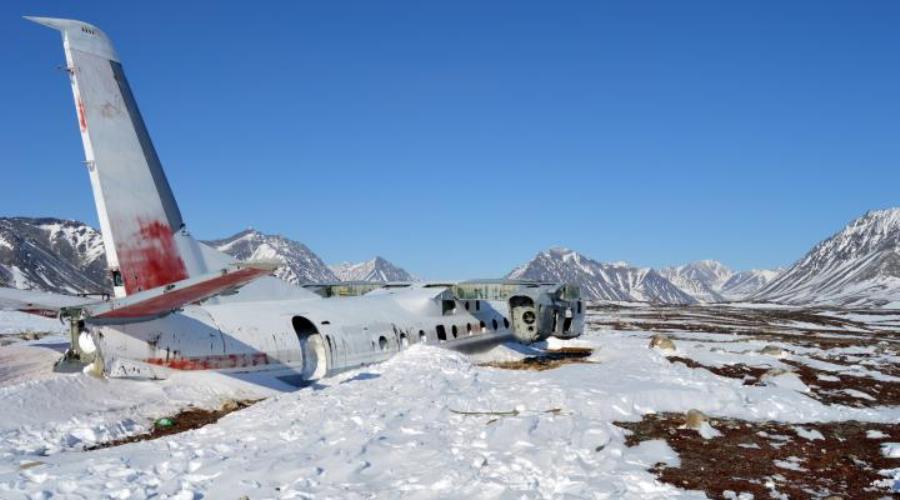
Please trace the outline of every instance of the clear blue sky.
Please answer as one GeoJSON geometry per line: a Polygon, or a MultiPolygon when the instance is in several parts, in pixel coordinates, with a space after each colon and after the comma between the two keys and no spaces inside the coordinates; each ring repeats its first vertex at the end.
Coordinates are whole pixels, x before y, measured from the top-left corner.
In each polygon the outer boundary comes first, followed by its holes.
{"type": "Polygon", "coordinates": [[[250,226],[303,241],[329,262],[365,259],[377,253],[428,279],[498,276],[546,247],[562,244],[598,259],[656,266],[714,257],[736,268],[786,265],[866,209],[900,205],[900,1],[724,2],[720,1],[462,2],[55,2],[30,0],[0,3],[3,113],[0,215],[60,216],[96,223],[67,77],[54,68],[64,62],[59,35],[21,19],[22,14],[76,18],[97,24],[113,38],[188,225],[199,238],[221,237],[250,226]]]}

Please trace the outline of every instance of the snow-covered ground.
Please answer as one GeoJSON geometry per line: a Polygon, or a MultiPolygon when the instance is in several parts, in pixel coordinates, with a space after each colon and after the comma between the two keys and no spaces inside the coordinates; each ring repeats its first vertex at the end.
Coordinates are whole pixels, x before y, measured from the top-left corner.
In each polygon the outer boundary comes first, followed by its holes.
{"type": "Polygon", "coordinates": [[[30,332],[33,333],[65,335],[68,331],[67,326],[58,320],[16,311],[8,311],[0,310],[0,335],[17,335],[30,332]]]}
{"type": "MultiPolygon", "coordinates": [[[[96,497],[259,498],[477,497],[702,498],[705,494],[664,484],[648,469],[659,462],[678,466],[679,456],[662,440],[649,440],[631,448],[625,445],[626,431],[612,422],[640,420],[647,413],[701,411],[707,415],[757,421],[772,420],[798,424],[839,420],[891,423],[900,421],[900,407],[827,405],[806,395],[803,382],[782,373],[770,383],[754,385],[668,360],[667,354],[687,357],[708,365],[736,364],[790,368],[785,362],[824,352],[785,344],[780,356],[759,353],[771,340],[715,338],[712,333],[690,332],[691,340],[675,339],[675,353],[648,348],[649,331],[609,328],[602,324],[613,313],[600,311],[592,316],[595,326],[581,338],[570,342],[553,341],[551,347],[584,346],[595,349],[588,363],[575,363],[544,371],[516,371],[481,366],[481,362],[521,357],[520,349],[503,346],[472,357],[434,347],[413,346],[387,362],[333,377],[299,390],[264,376],[233,377],[214,373],[185,373],[163,381],[104,380],[81,374],[54,374],[49,369],[59,352],[39,342],[20,343],[0,348],[0,498],[96,497]],[[155,418],[173,414],[189,405],[214,408],[227,399],[267,399],[199,429],[158,439],[87,452],[83,447],[147,431],[155,418]]],[[[868,348],[845,350],[844,354],[869,353],[868,348]]]]}

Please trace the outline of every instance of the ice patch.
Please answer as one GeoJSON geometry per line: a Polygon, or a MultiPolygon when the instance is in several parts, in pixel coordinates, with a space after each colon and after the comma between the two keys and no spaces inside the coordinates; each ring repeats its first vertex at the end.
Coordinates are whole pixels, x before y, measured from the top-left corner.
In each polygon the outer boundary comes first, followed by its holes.
{"type": "Polygon", "coordinates": [[[809,440],[823,440],[825,439],[821,432],[815,429],[806,429],[802,427],[794,427],[794,431],[802,438],[809,440]]]}
{"type": "Polygon", "coordinates": [[[805,460],[795,456],[791,456],[784,460],[777,460],[777,459],[773,461],[776,466],[780,468],[796,471],[802,472],[808,470],[798,465],[805,460]]]}
{"type": "Polygon", "coordinates": [[[680,459],[677,453],[668,444],[665,440],[659,439],[654,439],[641,442],[636,446],[627,450],[625,456],[626,460],[634,464],[649,468],[658,463],[663,463],[672,467],[680,467],[680,459]]]}
{"type": "Polygon", "coordinates": [[[889,442],[887,443],[882,443],[881,446],[882,455],[887,458],[900,458],[900,443],[889,442]]]}

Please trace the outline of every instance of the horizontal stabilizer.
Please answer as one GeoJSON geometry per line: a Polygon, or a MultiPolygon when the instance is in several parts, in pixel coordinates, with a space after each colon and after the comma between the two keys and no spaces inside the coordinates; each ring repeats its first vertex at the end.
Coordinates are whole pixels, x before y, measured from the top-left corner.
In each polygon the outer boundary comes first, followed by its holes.
{"type": "Polygon", "coordinates": [[[216,272],[180,281],[93,306],[82,308],[83,315],[86,321],[95,323],[112,322],[133,322],[154,319],[170,313],[188,304],[196,303],[215,296],[234,292],[243,286],[260,277],[271,274],[276,268],[278,264],[262,263],[245,263],[231,265],[216,272]]]}
{"type": "Polygon", "coordinates": [[[14,289],[10,288],[0,288],[0,310],[18,311],[51,317],[55,317],[61,309],[68,307],[77,307],[99,302],[97,298],[84,297],[65,295],[39,291],[14,289]]]}

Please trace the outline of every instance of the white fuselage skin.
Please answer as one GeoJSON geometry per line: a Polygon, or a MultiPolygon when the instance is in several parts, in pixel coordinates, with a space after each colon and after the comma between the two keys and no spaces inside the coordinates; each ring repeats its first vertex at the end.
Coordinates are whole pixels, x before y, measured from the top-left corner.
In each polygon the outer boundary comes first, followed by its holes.
{"type": "Polygon", "coordinates": [[[414,285],[407,288],[378,290],[362,296],[261,301],[186,306],[182,311],[152,321],[115,325],[93,326],[86,332],[99,350],[105,371],[109,376],[151,378],[164,378],[170,369],[182,370],[211,369],[225,371],[272,370],[284,369],[314,378],[385,360],[406,346],[419,343],[462,347],[478,345],[492,345],[512,338],[506,303],[486,300],[456,300],[451,311],[441,302],[451,298],[445,288],[430,288],[414,285]],[[320,336],[315,343],[306,342],[308,334],[320,336]],[[296,327],[298,321],[306,327],[299,332],[296,327]]]}

